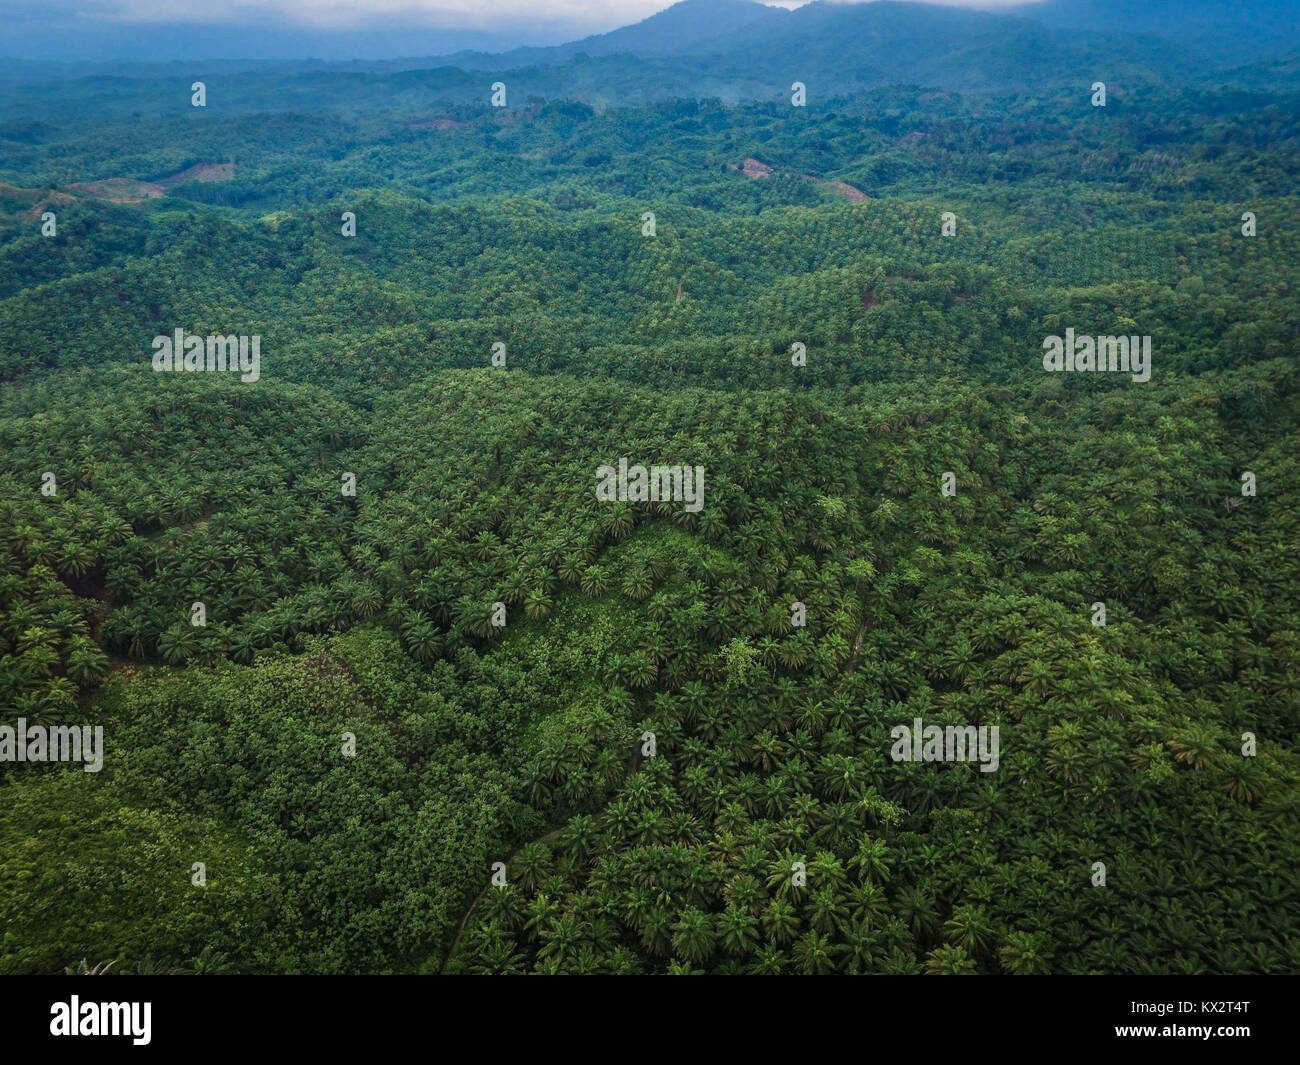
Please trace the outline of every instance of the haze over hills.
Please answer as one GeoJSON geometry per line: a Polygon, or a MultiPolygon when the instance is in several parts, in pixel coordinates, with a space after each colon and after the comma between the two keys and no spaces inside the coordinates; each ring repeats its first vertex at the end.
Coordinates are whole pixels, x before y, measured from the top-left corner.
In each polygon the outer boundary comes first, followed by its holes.
{"type": "Polygon", "coordinates": [[[1092,30],[1103,29],[1163,37],[1178,43],[1220,66],[1253,58],[1274,58],[1300,43],[1300,6],[1293,0],[1261,0],[1247,4],[1221,0],[1180,0],[1176,3],[1153,3],[1148,0],[1048,0],[1023,6],[1020,13],[1052,26],[1092,30]]]}
{"type": "Polygon", "coordinates": [[[895,82],[980,92],[1077,81],[1075,67],[1093,66],[1113,78],[1138,76],[1158,81],[1196,74],[1206,64],[1229,67],[1259,59],[1275,60],[1300,39],[1287,21],[1283,3],[1265,2],[1247,16],[1237,16],[1229,5],[1202,0],[1194,5],[1186,21],[1124,0],[1061,0],[1027,5],[1010,14],[888,0],[857,4],[814,2],[792,11],[746,0],[684,0],[635,25],[550,48],[520,48],[503,54],[461,53],[449,58],[457,67],[501,70],[560,64],[580,56],[621,55],[662,59],[698,58],[711,74],[726,72],[743,81],[754,69],[778,69],[833,85],[831,94],[895,82]],[[1215,51],[1221,37],[1231,41],[1215,51]]]}
{"type": "MultiPolygon", "coordinates": [[[[1210,70],[1219,80],[1251,89],[1294,88],[1300,84],[1293,53],[1297,43],[1275,0],[1264,0],[1247,15],[1233,16],[1221,5],[1195,3],[1186,22],[1144,11],[1128,0],[1057,0],[1009,14],[887,0],[860,4],[812,3],[791,11],[745,0],[684,0],[639,23],[556,47],[531,47],[500,53],[462,51],[444,57],[349,61],[262,60],[75,65],[0,61],[0,76],[11,81],[49,76],[191,77],[252,67],[282,72],[284,100],[346,101],[349,108],[383,106],[414,94],[467,104],[485,98],[484,75],[509,76],[513,103],[532,97],[578,99],[599,107],[633,105],[666,98],[785,99],[794,81],[806,83],[810,98],[820,100],[897,85],[999,95],[1084,88],[1099,78],[1115,88],[1119,100],[1141,85],[1173,87],[1202,80],[1210,70]],[[1070,27],[1084,21],[1098,24],[1086,33],[1070,27]],[[1210,45],[1219,38],[1233,43],[1216,53],[1210,45]]],[[[227,80],[224,105],[244,110],[261,108],[248,89],[227,80]]],[[[123,81],[118,94],[126,107],[134,89],[123,81]]],[[[140,105],[153,108],[156,92],[142,92],[140,105]]]]}
{"type": "Polygon", "coordinates": [[[734,48],[739,40],[769,40],[797,23],[795,12],[749,0],[680,0],[671,6],[640,22],[553,48],[529,48],[516,50],[512,55],[523,53],[538,57],[569,56],[583,52],[593,56],[623,53],[647,56],[664,56],[713,54],[734,48]]]}
{"type": "MultiPolygon", "coordinates": [[[[453,68],[465,71],[529,71],[520,89],[548,97],[568,96],[612,104],[675,96],[717,96],[727,100],[784,96],[791,81],[801,80],[822,98],[894,83],[970,92],[1002,93],[1078,84],[1095,77],[1129,84],[1175,82],[1257,63],[1267,68],[1242,75],[1243,84],[1295,83],[1294,66],[1284,58],[1300,45],[1300,25],[1288,0],[1261,0],[1245,9],[1213,0],[1196,0],[1173,9],[1131,0],[1046,0],[1003,13],[889,0],[860,3],[813,2],[792,11],[748,0],[683,0],[640,22],[564,44],[501,51],[512,39],[506,32],[428,31],[415,27],[409,32],[357,31],[354,56],[373,54],[377,45],[393,50],[437,43],[462,46],[462,50],[419,58],[280,61],[297,74],[323,69],[375,72],[453,68]]],[[[162,27],[158,61],[192,66],[193,42],[180,49],[171,28],[162,27]]],[[[285,30],[247,35],[246,59],[268,62],[285,30]]],[[[198,38],[211,40],[212,55],[231,55],[232,27],[217,25],[198,31],[198,38]]],[[[160,68],[134,60],[93,67],[96,73],[156,75],[160,68]]],[[[324,30],[304,30],[296,54],[320,44],[320,55],[340,55],[324,30]]],[[[43,64],[0,59],[0,77],[40,76],[43,64]]],[[[441,94],[459,98],[471,87],[448,75],[431,86],[441,94]]],[[[84,64],[60,67],[61,76],[87,72],[84,64]]],[[[521,27],[517,36],[545,39],[546,34],[521,27]]],[[[475,77],[471,92],[481,95],[482,87],[475,77]]]]}

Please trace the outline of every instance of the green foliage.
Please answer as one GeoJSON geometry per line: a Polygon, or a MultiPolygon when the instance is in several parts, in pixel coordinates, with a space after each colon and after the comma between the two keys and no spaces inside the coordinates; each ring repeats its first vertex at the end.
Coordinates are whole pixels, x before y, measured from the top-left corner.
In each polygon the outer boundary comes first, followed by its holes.
{"type": "Polygon", "coordinates": [[[270,74],[230,113],[202,115],[210,159],[192,158],[177,114],[77,118],[61,96],[47,110],[57,135],[5,148],[0,263],[0,694],[5,722],[96,722],[106,728],[106,767],[0,765],[0,972],[55,972],[113,962],[112,972],[805,973],[1283,972],[1296,970],[1300,683],[1297,334],[1296,111],[1253,94],[1159,95],[1117,121],[1079,121],[1077,98],[974,100],[907,89],[848,99],[794,121],[775,105],[674,101],[618,109],[535,101],[498,116],[464,101],[439,110],[462,124],[429,123],[428,85],[481,79],[446,71],[349,110],[331,77],[304,113],[247,111],[280,83],[270,74]],[[1041,372],[1042,337],[1065,329],[1155,337],[1152,382],[1041,372]],[[262,380],[152,373],[150,342],[174,329],[261,335],[262,380]],[[1000,727],[1001,769],[891,761],[891,728],[914,720],[1000,727]],[[64,191],[58,238],[37,236],[29,193],[130,173],[149,181],[238,154],[233,177],[176,183],[138,207],[64,191]],[[705,507],[597,501],[593,470],[618,461],[705,466],[705,507]],[[872,198],[850,204],[819,182],[846,181],[872,198]],[[737,169],[751,156],[776,172],[753,180],[737,169]],[[1259,216],[1258,237],[1240,235],[1244,203],[1259,216]],[[340,236],[342,211],[357,213],[357,237],[340,236]]]}

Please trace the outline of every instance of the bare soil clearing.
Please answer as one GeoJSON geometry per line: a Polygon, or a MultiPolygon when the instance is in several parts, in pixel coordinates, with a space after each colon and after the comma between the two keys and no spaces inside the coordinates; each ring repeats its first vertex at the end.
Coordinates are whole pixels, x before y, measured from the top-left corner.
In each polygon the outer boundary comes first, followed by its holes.
{"type": "Polygon", "coordinates": [[[96,198],[121,203],[139,203],[149,199],[165,196],[170,188],[189,181],[209,183],[230,180],[234,175],[236,163],[201,163],[189,167],[175,173],[151,182],[128,178],[117,177],[90,182],[69,184],[68,189],[96,198]]]}
{"type": "Polygon", "coordinates": [[[824,181],[813,179],[821,187],[836,194],[853,203],[865,202],[870,199],[865,193],[853,186],[841,181],[824,181]]]}
{"type": "Polygon", "coordinates": [[[0,182],[0,213],[17,215],[29,222],[39,222],[41,214],[51,207],[55,207],[76,201],[74,197],[62,192],[45,189],[27,189],[0,182]]]}
{"type": "Polygon", "coordinates": [[[157,185],[168,188],[186,181],[209,182],[216,182],[229,180],[234,176],[235,168],[235,163],[204,163],[194,165],[167,177],[158,180],[157,185]]]}
{"type": "Polygon", "coordinates": [[[70,184],[68,188],[92,197],[119,203],[139,203],[147,199],[165,196],[165,190],[160,184],[140,181],[128,178],[110,178],[97,181],[70,184]]]}
{"type": "Polygon", "coordinates": [[[820,187],[839,196],[852,203],[867,202],[870,198],[858,188],[841,181],[827,181],[805,174],[792,175],[786,172],[781,172],[753,157],[746,157],[737,169],[746,177],[752,179],[761,179],[773,176],[796,176],[813,182],[820,187]]]}

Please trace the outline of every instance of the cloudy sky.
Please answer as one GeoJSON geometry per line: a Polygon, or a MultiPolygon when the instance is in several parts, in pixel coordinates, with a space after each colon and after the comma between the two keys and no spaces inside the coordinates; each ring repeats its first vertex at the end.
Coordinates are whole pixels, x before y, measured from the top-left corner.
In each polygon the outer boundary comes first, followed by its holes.
{"type": "MultiPolygon", "coordinates": [[[[49,20],[52,8],[64,7],[81,21],[163,24],[255,23],[261,21],[281,21],[322,28],[355,25],[378,20],[400,19],[409,23],[484,28],[498,27],[504,22],[521,19],[530,23],[550,22],[615,27],[638,21],[670,6],[673,0],[255,0],[201,0],[79,0],[65,5],[38,0],[0,0],[0,18],[32,16],[49,20]]],[[[927,0],[954,6],[990,9],[1023,5],[1027,0],[927,0]]],[[[797,7],[807,0],[765,0],[774,6],[797,7]]],[[[831,2],[863,2],[867,0],[827,0],[831,2]]]]}
{"type": "MultiPolygon", "coordinates": [[[[524,44],[556,44],[634,23],[670,6],[673,0],[251,0],[0,0],[0,56],[28,58],[144,58],[149,51],[165,51],[165,58],[277,57],[368,58],[444,54],[463,48],[502,50],[524,44]]],[[[932,0],[956,6],[989,9],[1023,6],[1032,0],[932,0]]],[[[767,0],[783,7],[801,7],[801,0],[767,0]]]]}

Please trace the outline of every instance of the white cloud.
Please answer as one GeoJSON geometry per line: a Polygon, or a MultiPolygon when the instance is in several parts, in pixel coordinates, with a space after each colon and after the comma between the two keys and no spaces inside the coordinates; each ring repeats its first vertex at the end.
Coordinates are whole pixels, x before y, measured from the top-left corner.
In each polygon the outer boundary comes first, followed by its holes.
{"type": "Polygon", "coordinates": [[[199,23],[250,24],[269,22],[316,28],[338,28],[354,25],[401,22],[422,26],[491,28],[512,22],[543,23],[606,24],[612,27],[639,21],[670,5],[662,0],[615,0],[598,4],[587,0],[261,0],[256,5],[234,0],[208,0],[199,6],[188,0],[108,0],[102,5],[108,17],[121,22],[165,24],[199,23]]]}
{"type": "MultiPolygon", "coordinates": [[[[364,24],[405,22],[414,26],[489,29],[513,23],[616,27],[635,23],[672,5],[668,0],[439,0],[257,0],[207,0],[199,6],[191,0],[89,0],[77,6],[82,19],[141,24],[274,24],[331,30],[364,24]]],[[[926,0],[951,6],[991,9],[1022,5],[1026,0],[926,0]]],[[[37,7],[29,0],[6,3],[0,0],[0,11],[37,7]]],[[[765,0],[774,6],[798,7],[808,0],[765,0]]],[[[869,0],[829,0],[838,3],[855,3],[869,0]]]]}

